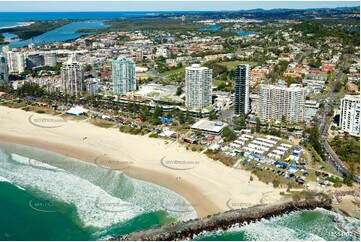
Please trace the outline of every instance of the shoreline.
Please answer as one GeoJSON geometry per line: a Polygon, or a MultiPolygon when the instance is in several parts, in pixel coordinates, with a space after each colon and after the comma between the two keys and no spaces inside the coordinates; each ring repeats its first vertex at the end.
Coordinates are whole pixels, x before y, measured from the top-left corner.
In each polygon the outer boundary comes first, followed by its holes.
{"type": "Polygon", "coordinates": [[[18,22],[18,24],[16,25],[8,26],[0,27],[0,30],[13,28],[20,27],[24,27],[29,26],[35,23],[34,21],[24,21],[22,22],[18,22]]]}
{"type": "MultiPolygon", "coordinates": [[[[173,182],[174,177],[164,173],[157,172],[153,170],[143,169],[139,167],[133,167],[129,166],[125,169],[121,171],[132,178],[144,181],[155,184],[168,189],[176,193],[185,198],[194,209],[197,213],[197,217],[205,217],[213,213],[218,213],[218,211],[215,204],[211,204],[209,200],[206,205],[206,203],[202,204],[202,207],[199,206],[199,202],[202,198],[202,197],[190,191],[194,189],[192,185],[186,181],[181,182],[181,187],[178,182],[173,182]],[[166,184],[163,179],[168,180],[166,184]],[[158,179],[157,177],[162,177],[162,179],[158,179]]],[[[0,142],[12,144],[22,145],[30,147],[37,148],[48,151],[68,157],[74,158],[79,160],[97,165],[94,161],[93,157],[99,157],[99,155],[95,153],[91,155],[82,150],[76,149],[76,150],[69,148],[69,150],[65,150],[61,148],[54,144],[44,143],[17,137],[15,137],[0,135],[0,142]]],[[[101,165],[107,167],[111,169],[119,169],[115,164],[110,163],[106,165],[101,165]]]]}
{"type": "MultiPolygon", "coordinates": [[[[228,204],[230,200],[243,208],[261,204],[266,204],[276,202],[283,198],[279,193],[286,189],[277,189],[255,179],[251,182],[250,178],[251,172],[230,168],[217,161],[212,160],[203,154],[190,151],[177,142],[167,145],[163,140],[121,133],[118,129],[107,129],[95,126],[84,120],[80,121],[68,120],[62,126],[55,128],[42,128],[34,125],[28,120],[31,116],[48,119],[62,119],[59,117],[41,114],[0,106],[0,141],[25,145],[51,151],[63,155],[114,169],[124,169],[124,173],[133,178],[159,185],[175,192],[183,197],[193,206],[199,218],[225,211],[230,210],[228,204]],[[189,161],[194,163],[185,169],[173,169],[163,165],[161,160],[165,157],[166,161],[189,161]],[[83,140],[84,135],[88,138],[83,140]],[[128,165],[130,160],[132,164],[128,165]]],[[[178,168],[184,168],[185,164],[179,164],[178,168]]]]}

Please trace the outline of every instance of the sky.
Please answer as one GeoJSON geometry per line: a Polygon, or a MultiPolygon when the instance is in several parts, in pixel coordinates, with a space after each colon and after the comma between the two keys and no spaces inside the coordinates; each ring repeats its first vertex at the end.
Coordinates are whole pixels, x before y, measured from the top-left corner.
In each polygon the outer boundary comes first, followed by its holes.
{"type": "Polygon", "coordinates": [[[6,1],[0,0],[0,12],[65,12],[88,11],[167,11],[218,10],[236,10],[262,8],[264,9],[285,8],[301,9],[308,8],[330,8],[339,7],[360,6],[359,1],[208,1],[174,1],[170,0],[166,1],[100,1],[25,1],[6,1]]]}

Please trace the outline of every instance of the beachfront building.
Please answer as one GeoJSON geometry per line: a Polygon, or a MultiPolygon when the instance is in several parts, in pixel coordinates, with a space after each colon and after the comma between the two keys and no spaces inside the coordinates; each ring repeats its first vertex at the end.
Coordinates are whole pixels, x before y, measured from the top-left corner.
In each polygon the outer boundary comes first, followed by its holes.
{"type": "Polygon", "coordinates": [[[7,58],[9,70],[9,73],[21,73],[25,71],[25,61],[24,54],[20,52],[16,52],[8,51],[7,54],[7,58]]]}
{"type": "Polygon", "coordinates": [[[250,70],[250,66],[247,64],[241,64],[236,67],[235,71],[236,75],[235,90],[235,100],[234,104],[235,108],[235,114],[237,115],[244,114],[248,114],[250,106],[249,97],[249,86],[250,70]]]}
{"type": "Polygon", "coordinates": [[[8,83],[9,77],[8,66],[7,61],[7,57],[6,59],[5,55],[0,54],[0,85],[6,83],[8,83]]]}
{"type": "Polygon", "coordinates": [[[227,125],[226,123],[210,121],[206,119],[202,119],[200,120],[191,126],[191,129],[194,131],[201,131],[203,134],[217,136],[222,134],[223,130],[227,125]]]}
{"type": "Polygon", "coordinates": [[[186,68],[185,78],[186,84],[186,107],[190,109],[199,109],[207,107],[212,104],[212,70],[206,67],[202,67],[198,64],[194,64],[191,66],[186,68]]]}
{"type": "Polygon", "coordinates": [[[260,85],[259,110],[259,117],[261,121],[272,121],[281,122],[283,118],[286,122],[294,123],[304,122],[305,91],[304,88],[298,86],[294,87],[289,87],[269,85],[260,85]]]}
{"type": "Polygon", "coordinates": [[[116,60],[113,60],[112,65],[113,90],[115,95],[124,95],[128,92],[136,90],[136,81],[135,62],[132,61],[127,59],[120,59],[116,60]]]}
{"type": "Polygon", "coordinates": [[[61,69],[62,88],[62,92],[65,94],[72,96],[80,96],[82,93],[84,85],[83,83],[84,75],[84,71],[83,67],[80,63],[69,60],[68,62],[64,63],[61,69]]]}
{"type": "Polygon", "coordinates": [[[359,137],[360,135],[360,95],[347,95],[342,99],[341,100],[341,108],[340,121],[339,125],[340,129],[350,134],[351,135],[359,137]]]}

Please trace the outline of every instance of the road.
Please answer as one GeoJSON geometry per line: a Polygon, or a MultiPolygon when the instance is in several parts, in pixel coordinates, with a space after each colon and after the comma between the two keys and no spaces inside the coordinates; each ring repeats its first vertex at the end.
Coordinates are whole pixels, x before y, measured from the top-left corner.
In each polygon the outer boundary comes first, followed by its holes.
{"type": "Polygon", "coordinates": [[[228,122],[232,121],[233,112],[233,108],[234,106],[227,103],[223,110],[222,109],[221,114],[217,120],[219,121],[226,120],[224,121],[228,122]]]}
{"type": "MultiPolygon", "coordinates": [[[[337,173],[345,177],[346,177],[349,171],[347,167],[337,155],[330,146],[327,141],[328,133],[329,128],[332,122],[332,117],[327,117],[327,113],[331,111],[333,107],[333,102],[327,102],[328,100],[330,101],[334,99],[334,90],[337,82],[341,81],[343,77],[343,70],[345,69],[348,56],[346,53],[344,62],[342,67],[337,73],[335,79],[331,84],[331,91],[327,95],[324,100],[326,101],[325,106],[319,112],[320,118],[315,122],[318,124],[320,131],[320,140],[324,151],[327,158],[326,163],[337,173]]],[[[354,182],[360,183],[359,176],[355,176],[354,182]]]]}
{"type": "Polygon", "coordinates": [[[301,54],[301,55],[294,59],[294,62],[300,63],[303,58],[310,55],[313,51],[313,49],[307,49],[306,51],[301,54]]]}
{"type": "Polygon", "coordinates": [[[150,63],[147,63],[147,66],[152,73],[156,76],[158,80],[162,80],[164,78],[160,73],[156,71],[150,63]]]}

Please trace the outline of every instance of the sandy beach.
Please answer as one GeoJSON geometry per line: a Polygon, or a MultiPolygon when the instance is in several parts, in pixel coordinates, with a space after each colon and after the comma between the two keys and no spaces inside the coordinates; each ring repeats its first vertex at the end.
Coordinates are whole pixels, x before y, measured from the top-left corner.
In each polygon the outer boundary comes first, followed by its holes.
{"type": "Polygon", "coordinates": [[[259,182],[257,178],[250,182],[250,172],[230,168],[216,161],[209,159],[206,155],[186,150],[185,147],[176,142],[166,144],[164,140],[121,133],[116,127],[108,129],[97,127],[85,121],[68,121],[64,122],[60,116],[52,116],[27,112],[0,106],[0,141],[27,145],[44,149],[99,165],[121,170],[129,176],[163,186],[178,193],[187,199],[197,211],[198,217],[204,217],[208,215],[230,210],[230,207],[236,209],[247,207],[262,203],[271,203],[281,199],[280,192],[286,189],[276,189],[269,185],[259,182]]]}

